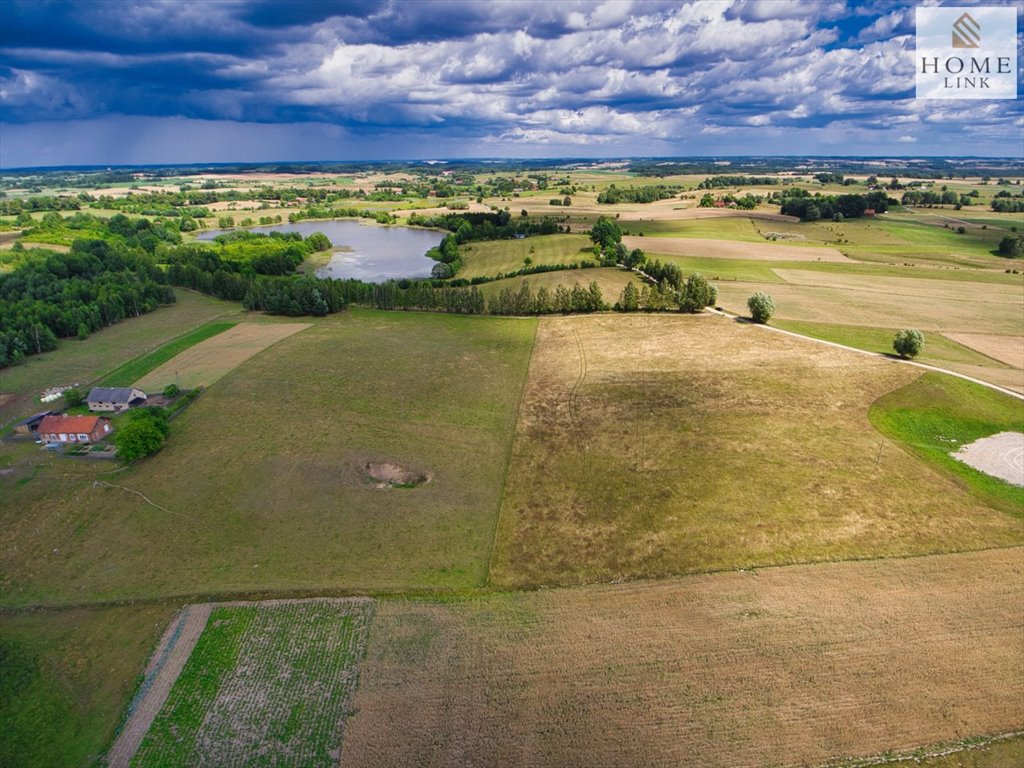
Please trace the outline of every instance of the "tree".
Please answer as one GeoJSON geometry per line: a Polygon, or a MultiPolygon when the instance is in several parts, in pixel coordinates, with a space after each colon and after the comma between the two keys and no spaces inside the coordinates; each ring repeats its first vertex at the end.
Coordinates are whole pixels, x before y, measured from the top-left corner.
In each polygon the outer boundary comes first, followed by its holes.
{"type": "Polygon", "coordinates": [[[896,333],[893,343],[894,350],[899,354],[901,358],[910,359],[917,356],[923,347],[924,339],[920,331],[913,329],[903,329],[896,333]]]}
{"type": "Polygon", "coordinates": [[[753,320],[758,323],[766,323],[775,312],[775,306],[771,296],[762,292],[758,292],[749,297],[747,304],[753,320]]]}
{"type": "Polygon", "coordinates": [[[635,283],[631,281],[625,287],[620,297],[617,308],[624,312],[636,312],[639,308],[639,292],[635,283]]]}
{"type": "Polygon", "coordinates": [[[714,207],[715,201],[714,196],[710,193],[705,193],[702,197],[699,203],[698,207],[714,207]]]}
{"type": "Polygon", "coordinates": [[[1024,258],[1024,237],[1019,236],[1008,236],[1003,238],[1000,243],[998,249],[998,253],[1002,256],[1013,258],[1024,258]]]}
{"type": "Polygon", "coordinates": [[[85,394],[77,387],[73,387],[64,391],[63,395],[65,406],[69,408],[74,408],[83,405],[85,402],[85,394]]]}
{"type": "Polygon", "coordinates": [[[155,422],[149,419],[133,419],[123,426],[115,433],[114,440],[118,457],[128,461],[134,461],[156,453],[162,448],[165,436],[155,422]]]}
{"type": "Polygon", "coordinates": [[[174,398],[180,393],[180,389],[177,385],[172,383],[168,385],[163,389],[162,393],[164,397],[169,398],[174,398]]]}
{"type": "Polygon", "coordinates": [[[328,237],[324,234],[320,232],[315,232],[306,237],[306,242],[316,251],[325,251],[330,249],[332,245],[328,237]]]}
{"type": "Polygon", "coordinates": [[[605,251],[610,249],[617,243],[621,242],[622,236],[621,230],[617,222],[612,219],[602,216],[596,221],[591,230],[590,238],[601,250],[605,251]]]}
{"type": "Polygon", "coordinates": [[[717,290],[699,273],[694,273],[688,279],[681,292],[679,303],[680,311],[699,314],[706,306],[713,306],[717,298],[717,290]]]}

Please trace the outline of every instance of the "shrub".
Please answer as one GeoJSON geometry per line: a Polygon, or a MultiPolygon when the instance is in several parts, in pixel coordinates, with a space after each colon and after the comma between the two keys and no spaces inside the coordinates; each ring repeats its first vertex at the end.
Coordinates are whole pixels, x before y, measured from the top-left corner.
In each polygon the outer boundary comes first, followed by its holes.
{"type": "Polygon", "coordinates": [[[175,397],[180,393],[180,388],[175,384],[169,384],[163,389],[162,393],[164,397],[171,398],[175,397]]]}
{"type": "Polygon", "coordinates": [[[64,391],[63,396],[66,407],[71,408],[77,407],[85,404],[86,396],[78,387],[73,387],[64,391]]]}
{"type": "Polygon", "coordinates": [[[1024,237],[1019,236],[1008,236],[1003,238],[1000,243],[998,249],[999,254],[1006,257],[1015,258],[1020,258],[1024,257],[1024,237]]]}
{"type": "Polygon", "coordinates": [[[901,358],[910,359],[917,356],[921,351],[924,341],[923,335],[917,329],[903,329],[896,333],[893,343],[894,350],[899,354],[901,358]]]}
{"type": "Polygon", "coordinates": [[[758,292],[749,297],[747,304],[753,320],[758,323],[766,323],[775,312],[775,306],[771,296],[762,292],[758,292]]]}

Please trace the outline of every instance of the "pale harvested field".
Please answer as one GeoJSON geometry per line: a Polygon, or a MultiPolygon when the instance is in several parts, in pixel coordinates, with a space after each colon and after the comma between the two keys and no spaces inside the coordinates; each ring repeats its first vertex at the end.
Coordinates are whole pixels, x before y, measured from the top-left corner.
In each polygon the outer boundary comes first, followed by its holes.
{"type": "Polygon", "coordinates": [[[147,392],[157,392],[173,382],[185,389],[210,386],[226,374],[266,348],[310,326],[302,323],[241,323],[184,351],[149,373],[133,385],[147,392]]]}
{"type": "Polygon", "coordinates": [[[901,560],[828,564],[706,575],[669,581],[543,591],[444,604],[394,601],[379,604],[340,763],[347,768],[405,765],[430,766],[516,765],[521,766],[811,766],[839,756],[862,756],[1020,729],[1024,722],[1024,551],[1015,549],[901,560]]]}
{"type": "Polygon", "coordinates": [[[413,213],[423,216],[428,216],[467,213],[491,213],[490,206],[470,201],[468,209],[460,210],[447,208],[446,206],[440,206],[428,208],[405,209],[393,211],[393,215],[401,217],[407,217],[413,213]]]}
{"type": "Polygon", "coordinates": [[[774,261],[853,262],[834,248],[780,244],[768,242],[759,243],[680,237],[649,237],[625,236],[622,240],[629,249],[640,248],[649,254],[663,254],[696,257],[774,261]]]}
{"type": "Polygon", "coordinates": [[[944,335],[952,340],[971,348],[983,354],[1019,369],[1024,369],[1024,336],[1008,336],[989,334],[945,333],[944,335]]]}
{"type": "Polygon", "coordinates": [[[989,507],[878,433],[867,420],[868,408],[877,397],[916,379],[918,370],[806,340],[772,333],[718,316],[622,315],[541,319],[515,436],[491,567],[491,584],[504,587],[586,583],[760,565],[965,550],[1024,542],[1020,523],[989,507]]]}
{"type": "MultiPolygon", "coordinates": [[[[914,327],[924,331],[981,333],[1003,335],[1021,335],[1024,315],[1024,296],[1017,287],[955,281],[834,275],[822,273],[820,280],[834,284],[791,284],[722,281],[716,283],[719,293],[718,304],[732,312],[747,316],[747,298],[759,290],[773,296],[776,309],[775,318],[828,323],[842,322],[846,324],[883,328],[914,327]]],[[[776,270],[790,277],[794,270],[776,270]]]]}

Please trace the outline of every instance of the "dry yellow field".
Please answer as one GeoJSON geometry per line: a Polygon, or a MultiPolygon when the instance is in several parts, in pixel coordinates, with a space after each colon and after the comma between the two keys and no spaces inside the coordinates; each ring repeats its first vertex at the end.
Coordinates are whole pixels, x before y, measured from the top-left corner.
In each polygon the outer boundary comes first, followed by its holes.
{"type": "Polygon", "coordinates": [[[988,334],[948,333],[943,334],[952,340],[971,348],[983,354],[1019,369],[1024,369],[1024,335],[1010,336],[988,334]]]}
{"type": "Polygon", "coordinates": [[[879,434],[868,421],[867,412],[874,399],[919,377],[920,371],[710,315],[602,316],[541,319],[514,441],[491,567],[491,584],[502,587],[574,584],[761,565],[964,550],[1024,543],[1020,522],[989,507],[879,434]]]}
{"type": "MultiPolygon", "coordinates": [[[[981,333],[1003,335],[1020,335],[1024,310],[1024,296],[1018,287],[960,281],[850,276],[805,272],[809,276],[804,284],[718,281],[719,305],[738,314],[747,315],[747,298],[758,290],[770,294],[776,306],[775,318],[783,319],[887,328],[912,326],[924,331],[981,333]],[[823,283],[813,283],[819,276],[823,283]]],[[[777,270],[790,280],[796,270],[777,270]]]]}
{"type": "Polygon", "coordinates": [[[283,339],[307,328],[310,324],[296,323],[240,323],[232,328],[200,343],[182,352],[137,381],[134,386],[150,393],[160,391],[169,384],[175,383],[185,389],[209,386],[229,372],[258,353],[283,339]]]}
{"type": "Polygon", "coordinates": [[[445,603],[386,601],[379,604],[353,708],[358,712],[347,726],[341,764],[353,768],[404,765],[431,766],[517,765],[522,766],[812,766],[840,756],[864,756],[1022,729],[1024,722],[1024,550],[1014,549],[901,560],[827,564],[706,575],[662,582],[552,590],[445,603]]]}
{"type": "Polygon", "coordinates": [[[836,249],[810,245],[806,246],[768,242],[758,243],[683,237],[665,237],[651,238],[625,235],[623,242],[629,249],[640,248],[652,255],[663,254],[696,257],[774,261],[853,262],[836,249]]]}

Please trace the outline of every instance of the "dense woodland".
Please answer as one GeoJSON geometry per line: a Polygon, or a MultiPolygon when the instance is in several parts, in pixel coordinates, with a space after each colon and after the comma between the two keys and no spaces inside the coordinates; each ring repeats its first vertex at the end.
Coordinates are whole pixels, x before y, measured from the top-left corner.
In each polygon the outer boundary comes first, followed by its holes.
{"type": "Polygon", "coordinates": [[[73,243],[69,253],[56,253],[45,250],[10,273],[0,275],[0,363],[0,367],[19,362],[26,356],[56,349],[58,338],[76,337],[82,339],[99,329],[148,312],[176,301],[165,275],[151,256],[138,247],[132,248],[120,243],[94,239],[79,239],[73,243]]]}

